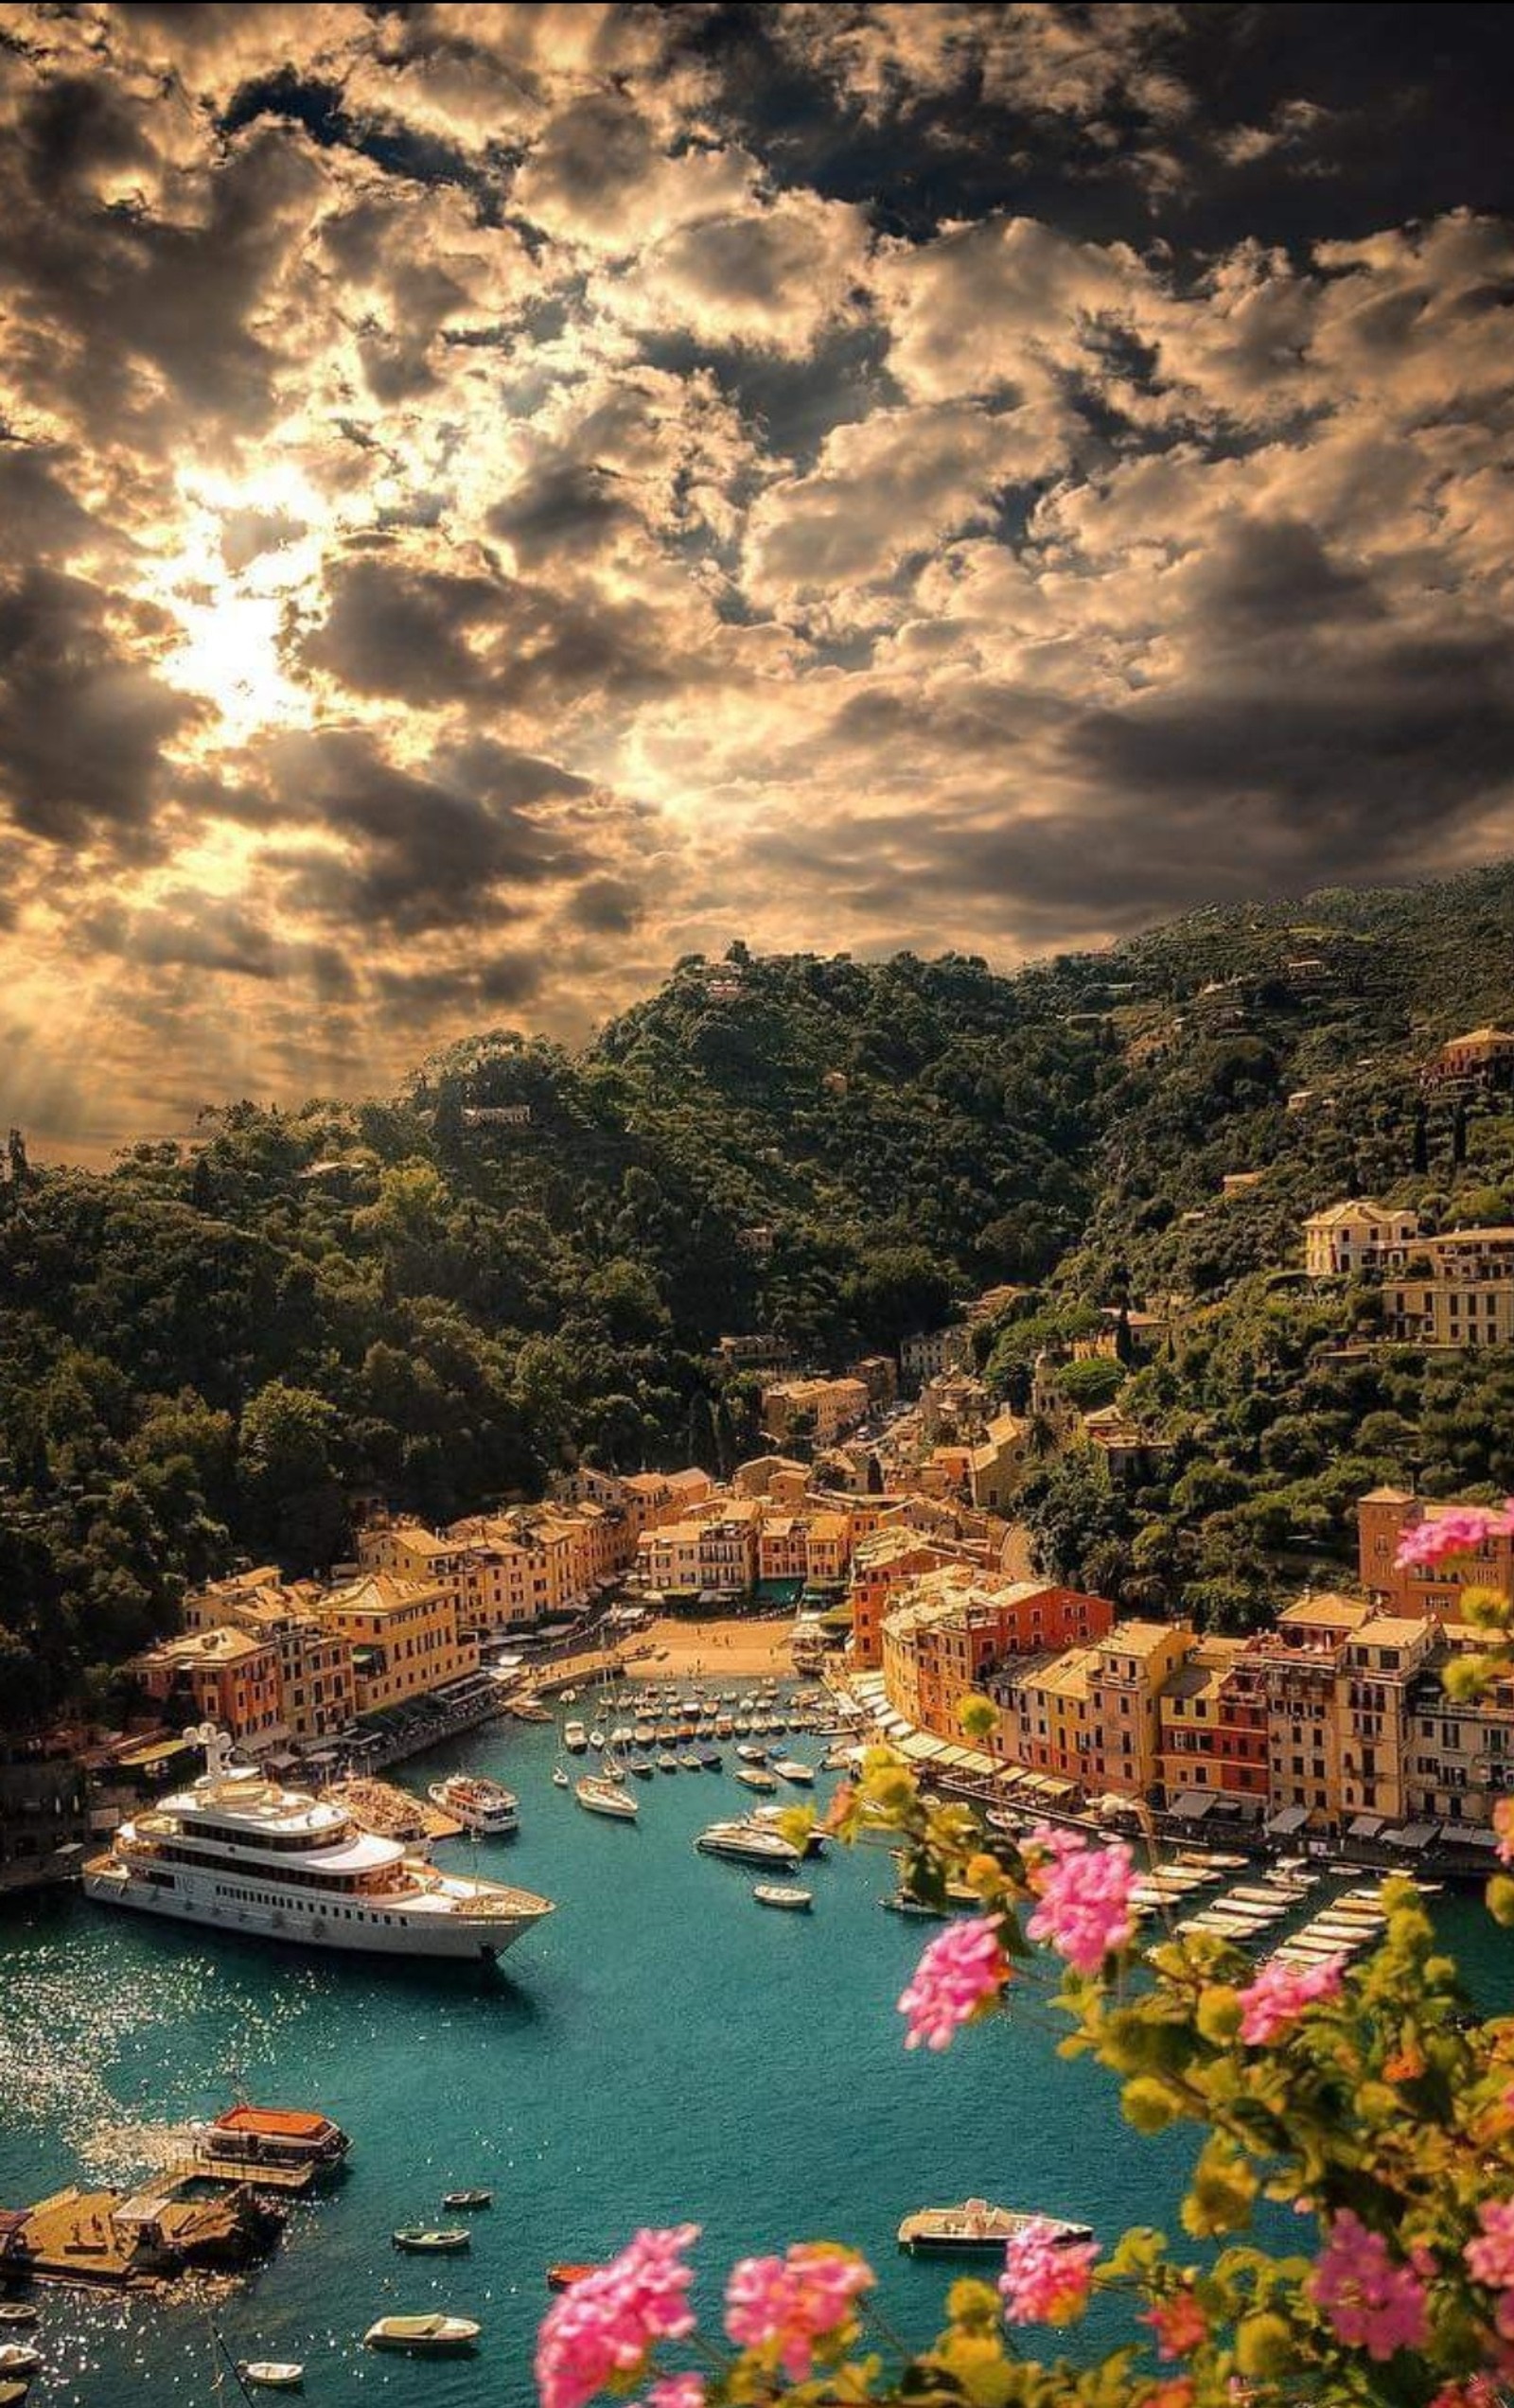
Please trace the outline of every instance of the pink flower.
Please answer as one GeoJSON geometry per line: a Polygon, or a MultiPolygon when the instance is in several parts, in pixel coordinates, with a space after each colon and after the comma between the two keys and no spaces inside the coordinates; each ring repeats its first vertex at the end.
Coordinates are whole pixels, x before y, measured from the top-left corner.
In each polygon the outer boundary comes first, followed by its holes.
{"type": "Polygon", "coordinates": [[[1400,2349],[1422,2349],[1427,2336],[1427,2293],[1421,2275],[1429,2263],[1421,2253],[1417,2269],[1395,2257],[1383,2238],[1365,2227],[1350,2209],[1341,2209],[1329,2225],[1326,2245],[1311,2277],[1310,2288],[1315,2303],[1324,2310],[1338,2337],[1347,2346],[1364,2347],[1374,2361],[1386,2362],[1400,2349]]]}
{"type": "Polygon", "coordinates": [[[742,2259],[731,2271],[725,2294],[727,2333],[742,2347],[771,2348],[791,2383],[804,2382],[812,2371],[815,2343],[839,2331],[852,2320],[855,2298],[876,2281],[871,2269],[855,2254],[815,2243],[792,2245],[783,2259],[773,2256],[742,2259]]]}
{"type": "Polygon", "coordinates": [[[1430,1568],[1448,1557],[1476,1550],[1491,1537],[1514,1533],[1514,1499],[1508,1499],[1501,1511],[1475,1506],[1450,1506],[1433,1511],[1401,1532],[1395,1558],[1395,1569],[1430,1568]]]}
{"type": "Polygon", "coordinates": [[[1090,1850],[1081,1835],[1043,1825],[1031,1835],[1031,1845],[1045,1854],[1030,1872],[1030,1882],[1042,1900],[1026,1925],[1031,1938],[1047,1941],[1078,1972],[1090,1976],[1098,1974],[1108,1952],[1127,1946],[1136,1930],[1131,1896],[1135,1870],[1129,1847],[1122,1841],[1090,1850]]]}
{"type": "Polygon", "coordinates": [[[990,1917],[976,1917],[956,1922],[925,1947],[909,1984],[898,2001],[899,2012],[908,2017],[907,2049],[924,2044],[938,2052],[947,2047],[958,2029],[984,2013],[999,1995],[1011,1970],[999,1941],[997,1922],[990,1917]]]}
{"type": "Polygon", "coordinates": [[[651,2385],[646,2396],[646,2408],[705,2408],[706,2389],[704,2380],[698,2375],[687,2372],[662,2378],[651,2385]]]}
{"type": "Polygon", "coordinates": [[[1514,2200],[1481,2203],[1477,2211],[1482,2232],[1465,2246],[1464,2256],[1470,2273],[1481,2283],[1501,2294],[1495,2315],[1497,2329],[1506,2338],[1514,2338],[1514,2200]]]}
{"type": "Polygon", "coordinates": [[[1428,2404],[1428,2408],[1499,2408],[1500,2395],[1497,2383],[1489,2375],[1474,2374],[1464,2382],[1448,2383],[1440,2388],[1428,2404]]]}
{"type": "Polygon", "coordinates": [[[998,2282],[1010,2322],[1061,2325],[1072,2321],[1086,2306],[1100,2246],[1096,2241],[1080,2242],[1059,2240],[1057,2226],[1046,2218],[1030,2218],[1012,2234],[1006,2246],[1005,2270],[998,2282]]]}
{"type": "Polygon", "coordinates": [[[1243,2012],[1240,2030],[1242,2042],[1249,2046],[1265,2046],[1281,2036],[1310,2006],[1334,1997],[1340,1994],[1345,1967],[1345,1958],[1334,1958],[1315,1966],[1301,1969],[1274,1961],[1262,1969],[1251,1985],[1240,1991],[1239,1999],[1243,2012]]]}
{"type": "Polygon", "coordinates": [[[667,2230],[642,2230],[615,2259],[578,2280],[550,2309],[539,2329],[535,2369],[542,2408],[580,2408],[617,2376],[636,2375],[657,2339],[681,2339],[693,2330],[695,2322],[685,2296],[694,2276],[681,2257],[698,2236],[698,2226],[688,2224],[667,2230]]]}
{"type": "Polygon", "coordinates": [[[1507,1864],[1514,1862],[1514,1797],[1504,1797],[1495,1803],[1492,1813],[1493,1828],[1499,1836],[1496,1853],[1503,1863],[1507,1864]]]}
{"type": "Polygon", "coordinates": [[[1208,2323],[1192,2292],[1186,2287],[1167,2298],[1156,2302],[1142,2319],[1153,2327],[1156,2336],[1158,2358],[1166,2361],[1188,2355],[1203,2345],[1208,2336],[1208,2323]]]}

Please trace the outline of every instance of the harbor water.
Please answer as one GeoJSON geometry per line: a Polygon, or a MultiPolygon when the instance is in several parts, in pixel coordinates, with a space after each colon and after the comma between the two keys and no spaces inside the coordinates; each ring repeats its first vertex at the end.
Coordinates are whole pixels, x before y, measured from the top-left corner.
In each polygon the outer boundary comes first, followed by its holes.
{"type": "MultiPolygon", "coordinates": [[[[933,1925],[881,1910],[894,1872],[885,1848],[833,1849],[802,1870],[813,1914],[766,1912],[750,1895],[761,1871],[695,1854],[697,1831],[753,1803],[725,1771],[666,1774],[630,1784],[642,1809],[635,1825],[591,1817],[552,1781],[554,1730],[497,1724],[404,1768],[414,1789],[465,1765],[505,1782],[521,1799],[518,1837],[447,1845],[437,1861],[499,1873],[557,1902],[493,1972],[323,1956],[198,1934],[71,1899],[9,1907],[0,1925],[0,2206],[26,2205],[79,2178],[119,2183],[184,2154],[186,2125],[242,2097],[326,2112],[353,2136],[348,2171],[332,2187],[294,2205],[277,2254],[247,2281],[195,2286],[167,2300],[43,2290],[35,2408],[214,2399],[214,2326],[233,2357],[304,2360],[308,2402],[525,2408],[549,2262],[599,2260],[641,2225],[697,2222],[702,2318],[717,2323],[719,2277],[736,2257],[812,2237],[854,2241],[878,2270],[881,2313],[912,2341],[935,2331],[949,2270],[899,2255],[894,2228],[909,2208],[977,2196],[1083,2220],[1107,2238],[1130,2222],[1171,2223],[1193,2136],[1142,2140],[1120,2125],[1110,2078],[1053,2055],[1061,2026],[1033,1990],[942,2056],[905,2052],[895,2001],[933,1925]],[[436,2308],[479,2318],[484,2341],[473,2359],[414,2362],[365,2353],[360,2337],[375,2316],[436,2308]],[[464,2259],[405,2259],[391,2245],[395,2226],[437,2220],[446,2188],[491,2187],[464,2259]]],[[[1486,2008],[1509,2007],[1511,1945],[1470,1900],[1444,1902],[1447,1929],[1486,2008]]],[[[807,1735],[788,1744],[813,1761],[826,1744],[807,1735]]]]}

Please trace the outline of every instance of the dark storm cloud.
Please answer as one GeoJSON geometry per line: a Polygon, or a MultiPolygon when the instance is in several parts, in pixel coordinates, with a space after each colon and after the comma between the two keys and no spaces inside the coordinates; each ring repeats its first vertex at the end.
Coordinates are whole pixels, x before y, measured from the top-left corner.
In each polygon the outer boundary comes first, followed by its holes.
{"type": "Polygon", "coordinates": [[[0,590],[0,798],[17,827],[63,844],[102,835],[128,851],[151,845],[153,815],[167,782],[162,748],[189,729],[202,712],[194,700],[167,687],[119,642],[109,626],[109,596],[83,580],[37,568],[0,590]]]}

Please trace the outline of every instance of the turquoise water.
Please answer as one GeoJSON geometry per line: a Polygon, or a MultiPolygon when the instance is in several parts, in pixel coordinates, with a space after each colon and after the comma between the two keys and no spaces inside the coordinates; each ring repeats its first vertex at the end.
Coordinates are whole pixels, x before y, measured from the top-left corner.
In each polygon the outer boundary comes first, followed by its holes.
{"type": "MultiPolygon", "coordinates": [[[[545,1892],[560,1910],[510,1952],[498,1972],[368,1964],[195,1936],[75,1901],[13,1911],[0,1925],[0,2204],[25,2204],[83,2172],[117,2180],[176,2149],[173,2128],[246,2096],[329,2112],[354,2137],[349,2173],[326,2195],[295,2207],[277,2255],[248,2282],[164,2303],[40,2293],[46,2364],[33,2404],[211,2399],[210,2304],[234,2356],[302,2358],[309,2402],[479,2408],[531,2400],[530,2359],[549,2260],[600,2259],[642,2223],[700,2222],[701,2303],[713,2322],[719,2276],[736,2256],[808,2236],[856,2242],[878,2269],[883,2314],[911,2339],[933,2332],[946,2275],[898,2254],[893,2230],[908,2207],[977,2193],[1088,2220],[1101,2232],[1170,2216],[1192,2141],[1142,2141],[1118,2123],[1107,2077],[1054,2059],[1056,2025],[1031,1996],[939,2058],[904,2051],[894,2001],[931,1927],[880,1911],[892,1870],[883,1848],[836,1851],[804,1869],[817,1904],[810,1917],[765,1912],[749,1897],[753,1872],[696,1856],[691,1841],[705,1822],[750,1802],[726,1773],[661,1775],[634,1786],[643,1811],[635,1826],[590,1817],[549,1782],[555,1735],[545,1727],[498,1726],[404,1768],[413,1788],[464,1763],[506,1780],[522,1799],[519,1837],[439,1852],[545,1892]],[[479,2316],[485,2331],[475,2360],[411,2362],[365,2354],[359,2338],[374,2315],[433,2307],[479,2316]],[[441,2191],[463,2183],[494,2188],[467,2259],[431,2263],[396,2256],[391,2229],[438,2213],[441,2191]]],[[[1471,1904],[1451,1903],[1446,1920],[1488,2005],[1507,2006],[1514,1952],[1471,1904]]]]}

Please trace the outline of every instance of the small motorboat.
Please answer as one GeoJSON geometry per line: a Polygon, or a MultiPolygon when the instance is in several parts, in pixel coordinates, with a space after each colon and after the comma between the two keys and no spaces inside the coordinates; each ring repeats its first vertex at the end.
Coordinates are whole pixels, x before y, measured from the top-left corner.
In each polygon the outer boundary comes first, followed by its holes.
{"type": "Polygon", "coordinates": [[[656,1768],[650,1757],[639,1750],[633,1750],[627,1760],[627,1766],[631,1774],[639,1779],[652,1778],[656,1768]]]}
{"type": "Polygon", "coordinates": [[[905,1916],[940,1920],[949,1920],[946,1908],[932,1905],[903,1890],[897,1890],[880,1901],[881,1905],[889,1910],[905,1916]]]}
{"type": "Polygon", "coordinates": [[[795,1784],[813,1785],[815,1779],[815,1767],[807,1763],[794,1758],[778,1758],[773,1761],[773,1771],[780,1777],[795,1784]]]}
{"type": "Polygon", "coordinates": [[[273,2361],[238,2361],[237,2372],[243,2383],[265,2388],[287,2391],[302,2389],[305,2369],[302,2363],[273,2361]]]}
{"type": "Polygon", "coordinates": [[[596,1727],[589,1731],[589,1747],[596,1751],[604,1749],[607,1743],[606,1733],[596,1727]]]}
{"type": "Polygon", "coordinates": [[[39,2311],[32,2303],[24,2301],[0,2304],[0,2329],[15,2329],[34,2326],[39,2320],[39,2311]]]}
{"type": "Polygon", "coordinates": [[[414,2254],[458,2254],[470,2248],[471,2235],[466,2226],[440,2227],[407,2227],[395,2230],[391,2238],[396,2248],[414,2254]]]}
{"type": "Polygon", "coordinates": [[[737,1747],[735,1751],[738,1759],[748,1765],[760,1766],[766,1764],[767,1759],[767,1750],[761,1747],[748,1744],[742,1744],[737,1747]]]}
{"type": "Polygon", "coordinates": [[[492,2189],[480,2188],[465,2188],[444,2193],[441,2204],[447,2211],[479,2210],[491,2207],[493,2203],[492,2189]]]}
{"type": "Polygon", "coordinates": [[[808,1911],[813,1906],[813,1893],[807,1889],[759,1883],[754,1885],[752,1894],[755,1901],[764,1907],[797,1911],[808,1911]]]}
{"type": "Polygon", "coordinates": [[[473,2348],[482,2331],[477,2321],[436,2311],[429,2314],[383,2316],[369,2327],[363,2337],[365,2346],[428,2355],[450,2354],[473,2348]]]}
{"type": "Polygon", "coordinates": [[[575,1784],[574,1794],[580,1805],[589,1811],[610,1819],[635,1819],[639,1813],[639,1805],[635,1798],[610,1781],[587,1776],[575,1784]]]}
{"type": "Polygon", "coordinates": [[[565,1766],[560,1763],[555,1764],[551,1777],[554,1784],[562,1788],[571,1787],[571,1778],[565,1766]]]}
{"type": "Polygon", "coordinates": [[[721,1752],[716,1748],[706,1746],[698,1750],[698,1762],[704,1770],[720,1771],[722,1764],[721,1752]]]}
{"type": "Polygon", "coordinates": [[[697,1754],[691,1749],[686,1747],[680,1749],[678,1760],[680,1770],[698,1772],[701,1768],[697,1754]]]}
{"type": "Polygon", "coordinates": [[[776,1779],[769,1772],[749,1766],[741,1766],[736,1771],[733,1778],[752,1790],[767,1794],[776,1793],[778,1786],[776,1779]]]}
{"type": "Polygon", "coordinates": [[[555,2294],[566,2291],[587,2276],[598,2271],[594,2264],[566,2261],[550,2264],[546,2272],[547,2287],[555,2294]]]}
{"type": "Polygon", "coordinates": [[[0,2379],[23,2378],[28,2379],[39,2371],[44,2364],[41,2352],[30,2345],[21,2344],[0,2344],[0,2379]]]}
{"type": "Polygon", "coordinates": [[[563,1733],[564,1746],[572,1752],[583,1753],[590,1745],[589,1735],[583,1721],[576,1719],[571,1719],[565,1723],[563,1733]]]}
{"type": "Polygon", "coordinates": [[[657,1760],[659,1769],[665,1773],[676,1773],[678,1769],[678,1758],[665,1748],[660,1753],[657,1760]]]}

